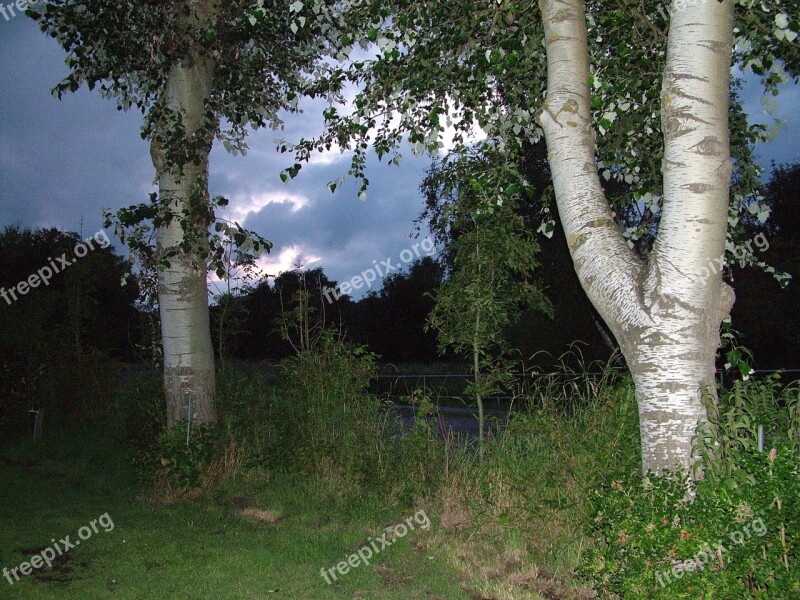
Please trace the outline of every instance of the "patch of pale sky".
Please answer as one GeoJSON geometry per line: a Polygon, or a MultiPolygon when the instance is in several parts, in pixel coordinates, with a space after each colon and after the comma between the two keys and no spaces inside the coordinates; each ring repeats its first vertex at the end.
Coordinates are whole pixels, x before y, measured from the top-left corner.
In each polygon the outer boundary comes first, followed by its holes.
{"type": "MultiPolygon", "coordinates": [[[[301,247],[295,246],[283,247],[277,254],[263,254],[256,259],[255,271],[253,275],[258,279],[267,279],[272,282],[279,273],[290,271],[301,265],[304,270],[321,261],[321,257],[311,254],[307,254],[301,247]]],[[[214,296],[227,290],[228,283],[220,277],[212,269],[207,274],[210,296],[214,296]]],[[[239,289],[243,282],[234,274],[230,283],[231,289],[239,289]]]]}
{"type": "Polygon", "coordinates": [[[265,254],[259,257],[256,261],[257,267],[263,275],[268,276],[272,279],[277,275],[284,272],[292,270],[298,265],[301,265],[303,269],[309,268],[322,260],[322,257],[306,252],[302,246],[294,245],[284,247],[276,254],[265,254]]]}
{"type": "Polygon", "coordinates": [[[222,216],[229,218],[241,223],[251,214],[260,212],[265,207],[270,204],[289,204],[291,213],[295,213],[310,204],[311,200],[307,196],[280,191],[268,191],[248,194],[244,193],[237,194],[230,198],[230,203],[222,212],[222,216]]]}

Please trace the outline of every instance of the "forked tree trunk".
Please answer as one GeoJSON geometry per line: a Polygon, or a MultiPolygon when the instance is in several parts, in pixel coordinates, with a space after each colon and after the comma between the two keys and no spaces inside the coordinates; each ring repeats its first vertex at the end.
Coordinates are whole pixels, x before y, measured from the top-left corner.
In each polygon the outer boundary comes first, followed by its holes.
{"type": "MultiPolygon", "coordinates": [[[[214,404],[215,386],[214,360],[208,307],[206,258],[200,254],[207,248],[208,210],[208,157],[213,135],[209,135],[206,102],[212,92],[213,64],[201,52],[191,51],[182,61],[172,67],[166,84],[164,102],[180,121],[185,134],[184,144],[191,148],[192,162],[178,166],[163,142],[175,130],[176,120],[168,118],[162,120],[151,145],[151,153],[158,177],[160,198],[170,202],[171,212],[187,217],[198,236],[191,250],[169,259],[170,267],[159,273],[159,299],[163,344],[164,384],[167,406],[167,422],[170,427],[179,421],[189,419],[194,425],[216,421],[214,404]]],[[[184,230],[176,218],[171,223],[158,229],[156,242],[159,255],[184,241],[184,230]]],[[[188,2],[188,19],[195,19],[209,15],[212,2],[188,2]]]]}
{"type": "Polygon", "coordinates": [[[596,162],[590,104],[587,28],[584,0],[539,0],[545,27],[548,68],[548,104],[539,118],[545,132],[559,213],[575,267],[584,290],[619,342],[633,377],[639,409],[643,470],[657,473],[680,466],[687,470],[692,466],[691,438],[705,416],[702,393],[716,394],[714,375],[720,323],[728,315],[734,300],[733,292],[710,265],[723,255],[727,224],[728,194],[731,169],[728,130],[728,110],[733,22],[731,1],[702,0],[692,3],[676,2],[673,7],[662,93],[662,123],[665,139],[663,210],[657,240],[646,264],[629,249],[601,188],[596,162]]]}

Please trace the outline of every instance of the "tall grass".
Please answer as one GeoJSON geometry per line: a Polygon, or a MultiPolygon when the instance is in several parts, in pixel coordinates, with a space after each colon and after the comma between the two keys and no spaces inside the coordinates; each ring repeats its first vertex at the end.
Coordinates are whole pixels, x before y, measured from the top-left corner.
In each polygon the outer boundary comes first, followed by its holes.
{"type": "MultiPolygon", "coordinates": [[[[506,426],[490,432],[480,454],[469,439],[441,436],[434,402],[422,389],[410,397],[417,406],[415,423],[404,430],[376,397],[368,393],[368,384],[376,372],[375,356],[362,348],[352,347],[331,335],[282,364],[277,382],[257,373],[228,368],[218,374],[218,409],[220,420],[213,456],[202,468],[217,474],[213,481],[231,483],[224,473],[237,472],[242,486],[249,471],[266,474],[261,483],[276,475],[296,479],[317,498],[333,507],[346,508],[354,503],[388,510],[408,505],[425,506],[438,525],[422,543],[442,554],[468,577],[465,584],[475,595],[518,600],[548,596],[581,597],[588,592],[573,578],[582,559],[596,543],[590,531],[597,507],[592,503],[592,491],[607,487],[641,470],[638,416],[632,380],[625,372],[609,364],[583,366],[579,353],[563,357],[561,373],[525,380],[518,387],[506,426]]],[[[720,397],[766,426],[768,438],[788,421],[774,418],[777,412],[797,414],[796,390],[779,395],[777,383],[771,381],[736,387],[720,397]]]]}

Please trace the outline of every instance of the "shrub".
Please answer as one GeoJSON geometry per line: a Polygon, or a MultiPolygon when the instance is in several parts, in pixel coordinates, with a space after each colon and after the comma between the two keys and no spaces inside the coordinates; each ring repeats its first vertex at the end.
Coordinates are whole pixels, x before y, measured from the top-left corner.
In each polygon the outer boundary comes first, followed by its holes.
{"type": "Polygon", "coordinates": [[[170,490],[179,492],[198,487],[204,482],[208,470],[218,455],[220,446],[218,432],[215,426],[205,425],[194,427],[187,437],[187,422],[179,422],[172,428],[161,433],[153,447],[140,453],[137,460],[143,474],[150,476],[154,482],[170,490]]]}
{"type": "Polygon", "coordinates": [[[156,497],[161,500],[172,501],[212,490],[242,468],[258,466],[259,453],[251,450],[248,442],[253,440],[262,422],[251,418],[260,406],[259,397],[264,395],[264,388],[259,387],[260,380],[245,372],[223,370],[218,377],[217,404],[220,414],[220,423],[212,425],[193,425],[187,437],[187,421],[176,423],[172,429],[167,430],[164,394],[161,373],[153,372],[144,375],[134,374],[131,379],[119,392],[116,409],[119,433],[124,442],[136,450],[134,462],[138,477],[153,487],[156,497]]]}
{"type": "Polygon", "coordinates": [[[149,449],[155,446],[160,436],[166,427],[166,402],[163,389],[163,379],[160,372],[152,371],[143,375],[138,373],[131,374],[125,384],[121,386],[117,393],[114,413],[117,418],[117,428],[122,439],[127,445],[140,449],[149,449]]]}
{"type": "Polygon", "coordinates": [[[592,493],[596,516],[591,527],[598,546],[587,554],[581,572],[594,579],[596,589],[609,596],[640,598],[800,598],[800,457],[797,452],[796,389],[790,388],[781,392],[775,378],[760,381],[737,382],[730,391],[722,393],[717,405],[708,404],[709,422],[699,429],[694,443],[704,477],[696,482],[680,472],[643,476],[636,470],[592,493]],[[766,426],[769,452],[757,451],[758,424],[766,426]]]}
{"type": "Polygon", "coordinates": [[[367,483],[379,485],[386,468],[386,454],[392,444],[385,417],[381,413],[379,400],[365,391],[376,372],[376,356],[362,347],[346,344],[327,329],[314,347],[300,352],[282,363],[283,379],[273,390],[273,401],[269,405],[262,433],[269,441],[269,463],[270,467],[314,474],[331,483],[326,489],[332,491],[351,483],[347,495],[358,494],[370,487],[367,483]]]}

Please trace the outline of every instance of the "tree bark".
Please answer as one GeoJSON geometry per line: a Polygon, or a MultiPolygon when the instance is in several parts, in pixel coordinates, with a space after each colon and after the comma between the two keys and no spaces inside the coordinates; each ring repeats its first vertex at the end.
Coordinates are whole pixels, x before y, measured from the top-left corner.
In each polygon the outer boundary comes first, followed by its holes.
{"type": "Polygon", "coordinates": [[[546,137],[558,208],[574,265],[583,288],[614,335],[632,372],[639,409],[643,471],[660,473],[679,466],[688,471],[695,461],[690,449],[693,434],[705,416],[702,393],[716,394],[714,375],[720,323],[729,313],[734,299],[732,290],[721,280],[721,270],[713,267],[724,252],[731,167],[728,131],[728,101],[733,30],[731,1],[702,0],[692,3],[676,2],[673,8],[662,94],[662,125],[665,137],[663,213],[654,249],[646,263],[628,247],[601,188],[595,160],[595,141],[590,109],[587,27],[584,0],[540,0],[548,61],[548,92],[546,105],[539,118],[546,137]]]}
{"type": "MultiPolygon", "coordinates": [[[[151,154],[158,178],[160,196],[174,214],[186,219],[196,237],[189,250],[169,259],[170,266],[159,273],[159,301],[163,344],[164,382],[168,427],[188,418],[194,425],[216,421],[214,403],[215,387],[214,358],[210,330],[207,284],[207,264],[203,252],[207,249],[208,211],[208,161],[214,125],[208,122],[207,103],[212,91],[213,79],[213,62],[191,43],[186,56],[172,67],[166,84],[163,101],[174,117],[165,116],[158,124],[151,145],[151,154]],[[183,129],[183,139],[176,144],[166,141],[176,130],[176,126],[183,129]]],[[[177,218],[158,229],[156,237],[158,256],[183,242],[186,233],[177,218]]],[[[187,25],[209,16],[216,7],[214,3],[188,1],[186,6],[187,25]]]]}

